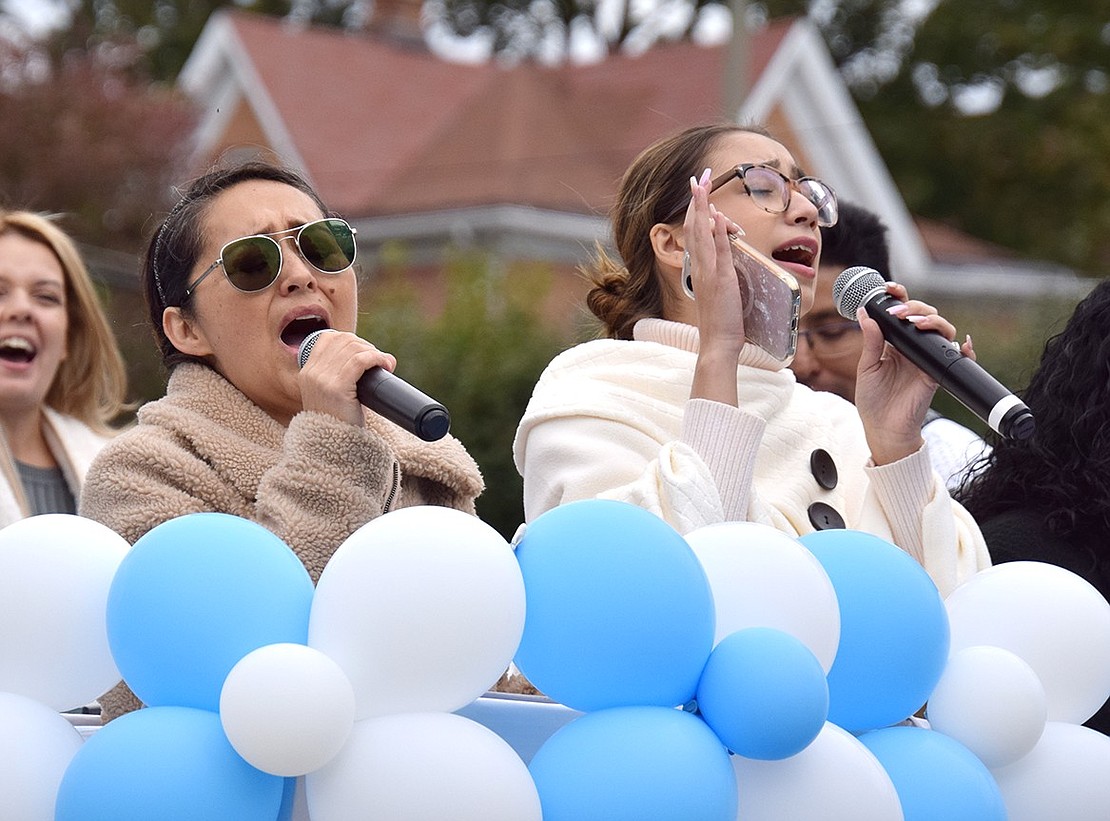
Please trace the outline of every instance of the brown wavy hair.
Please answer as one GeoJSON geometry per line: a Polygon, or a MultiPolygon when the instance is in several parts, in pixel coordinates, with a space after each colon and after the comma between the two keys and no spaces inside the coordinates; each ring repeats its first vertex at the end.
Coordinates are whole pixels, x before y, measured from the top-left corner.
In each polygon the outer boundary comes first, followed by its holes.
{"type": "Polygon", "coordinates": [[[53,217],[26,211],[0,211],[0,235],[14,233],[48,248],[61,265],[65,283],[67,320],[66,357],[60,364],[45,400],[51,408],[76,418],[98,431],[107,432],[111,429],[110,423],[131,407],[126,401],[127,377],[120,351],[87,269],[72,239],[53,222],[53,217]]]}
{"type": "Polygon", "coordinates": [[[588,308],[602,323],[609,338],[631,339],[633,326],[639,319],[662,316],[664,307],[664,289],[657,272],[655,256],[650,237],[651,228],[658,223],[676,224],[684,219],[689,196],[689,180],[703,172],[708,156],[722,136],[737,132],[755,133],[771,137],[764,128],[733,123],[715,123],[691,127],[651,145],[637,156],[622,177],[616,200],[610,211],[611,234],[620,259],[614,259],[599,242],[594,260],[578,269],[594,284],[585,297],[588,308]]]}

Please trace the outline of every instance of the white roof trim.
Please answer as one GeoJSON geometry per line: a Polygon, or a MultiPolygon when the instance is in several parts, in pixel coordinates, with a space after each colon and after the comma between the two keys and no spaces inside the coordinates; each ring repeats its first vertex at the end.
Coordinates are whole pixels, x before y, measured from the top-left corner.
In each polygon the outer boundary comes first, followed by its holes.
{"type": "Polygon", "coordinates": [[[740,121],[765,122],[776,104],[780,103],[811,166],[807,171],[827,180],[844,200],[856,203],[875,211],[888,227],[893,271],[899,280],[909,285],[922,282],[927,276],[932,263],[921,237],[868,131],[815,26],[804,17],[792,25],[740,110],[740,121]]]}
{"type": "Polygon", "coordinates": [[[217,11],[211,16],[179,76],[179,84],[196,102],[201,109],[201,120],[198,126],[197,151],[203,154],[209,152],[224,132],[237,104],[243,100],[253,111],[272,149],[285,162],[308,176],[309,171],[271,96],[253,64],[246,56],[247,50],[240,41],[231,17],[224,11],[217,11]]]}

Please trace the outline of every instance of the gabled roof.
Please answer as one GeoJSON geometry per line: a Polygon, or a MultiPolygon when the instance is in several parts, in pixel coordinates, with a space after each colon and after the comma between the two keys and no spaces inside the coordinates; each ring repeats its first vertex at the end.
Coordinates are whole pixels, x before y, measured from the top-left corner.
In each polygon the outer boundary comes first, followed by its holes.
{"type": "Polygon", "coordinates": [[[421,48],[371,35],[300,26],[236,9],[214,12],[179,81],[201,106],[197,161],[206,163],[238,144],[253,143],[306,173],[329,205],[359,222],[360,237],[442,235],[458,231],[516,233],[536,245],[554,237],[579,249],[605,233],[604,217],[625,167],[649,143],[693,123],[725,119],[764,123],[788,144],[808,172],[828,180],[843,198],[877,211],[889,226],[893,269],[910,286],[937,273],[924,243],[815,27],[804,18],[774,22],[745,41],[749,90],[739,111],[728,111],[724,81],[730,46],[699,46],[689,42],[660,43],[639,56],[615,56],[594,64],[557,66],[449,63],[421,48]]]}
{"type": "MultiPolygon", "coordinates": [[[[199,153],[205,161],[226,148],[226,127],[240,105],[247,106],[269,148],[308,174],[330,205],[352,215],[388,214],[509,202],[562,211],[595,213],[633,156],[652,141],[687,124],[723,117],[720,83],[725,50],[682,43],[662,44],[641,57],[616,57],[598,64],[545,67],[528,64],[507,69],[494,64],[460,65],[387,40],[330,29],[295,27],[278,19],[237,11],[215,12],[182,73],[180,82],[202,105],[199,153]]],[[[758,75],[788,26],[780,23],[766,30],[753,46],[751,74],[758,75]]]]}

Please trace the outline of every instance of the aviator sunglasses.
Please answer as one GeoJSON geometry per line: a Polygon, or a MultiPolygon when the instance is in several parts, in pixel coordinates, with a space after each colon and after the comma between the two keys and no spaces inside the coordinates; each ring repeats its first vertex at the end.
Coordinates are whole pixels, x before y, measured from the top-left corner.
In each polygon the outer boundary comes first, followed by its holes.
{"type": "Polygon", "coordinates": [[[190,297],[202,281],[221,265],[230,284],[242,293],[254,293],[265,289],[275,282],[283,266],[282,241],[293,240],[304,260],[320,273],[337,274],[352,266],[356,257],[355,229],[342,218],[325,218],[284,230],[235,239],[222,247],[219,258],[208,267],[185,291],[186,297],[190,297]]]}

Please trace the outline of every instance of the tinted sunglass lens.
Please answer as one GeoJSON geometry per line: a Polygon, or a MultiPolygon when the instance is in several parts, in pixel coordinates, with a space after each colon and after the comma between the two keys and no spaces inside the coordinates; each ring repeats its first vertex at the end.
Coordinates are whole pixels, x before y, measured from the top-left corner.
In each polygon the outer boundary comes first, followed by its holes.
{"type": "Polygon", "coordinates": [[[258,291],[267,288],[277,278],[281,264],[281,256],[279,246],[271,239],[264,237],[248,237],[231,243],[225,247],[223,254],[223,266],[232,285],[241,291],[248,292],[258,291]]]}
{"type": "Polygon", "coordinates": [[[327,219],[308,224],[303,228],[298,237],[298,244],[305,259],[320,271],[328,273],[338,273],[351,266],[355,258],[355,244],[352,229],[345,221],[337,219],[327,219]]]}

